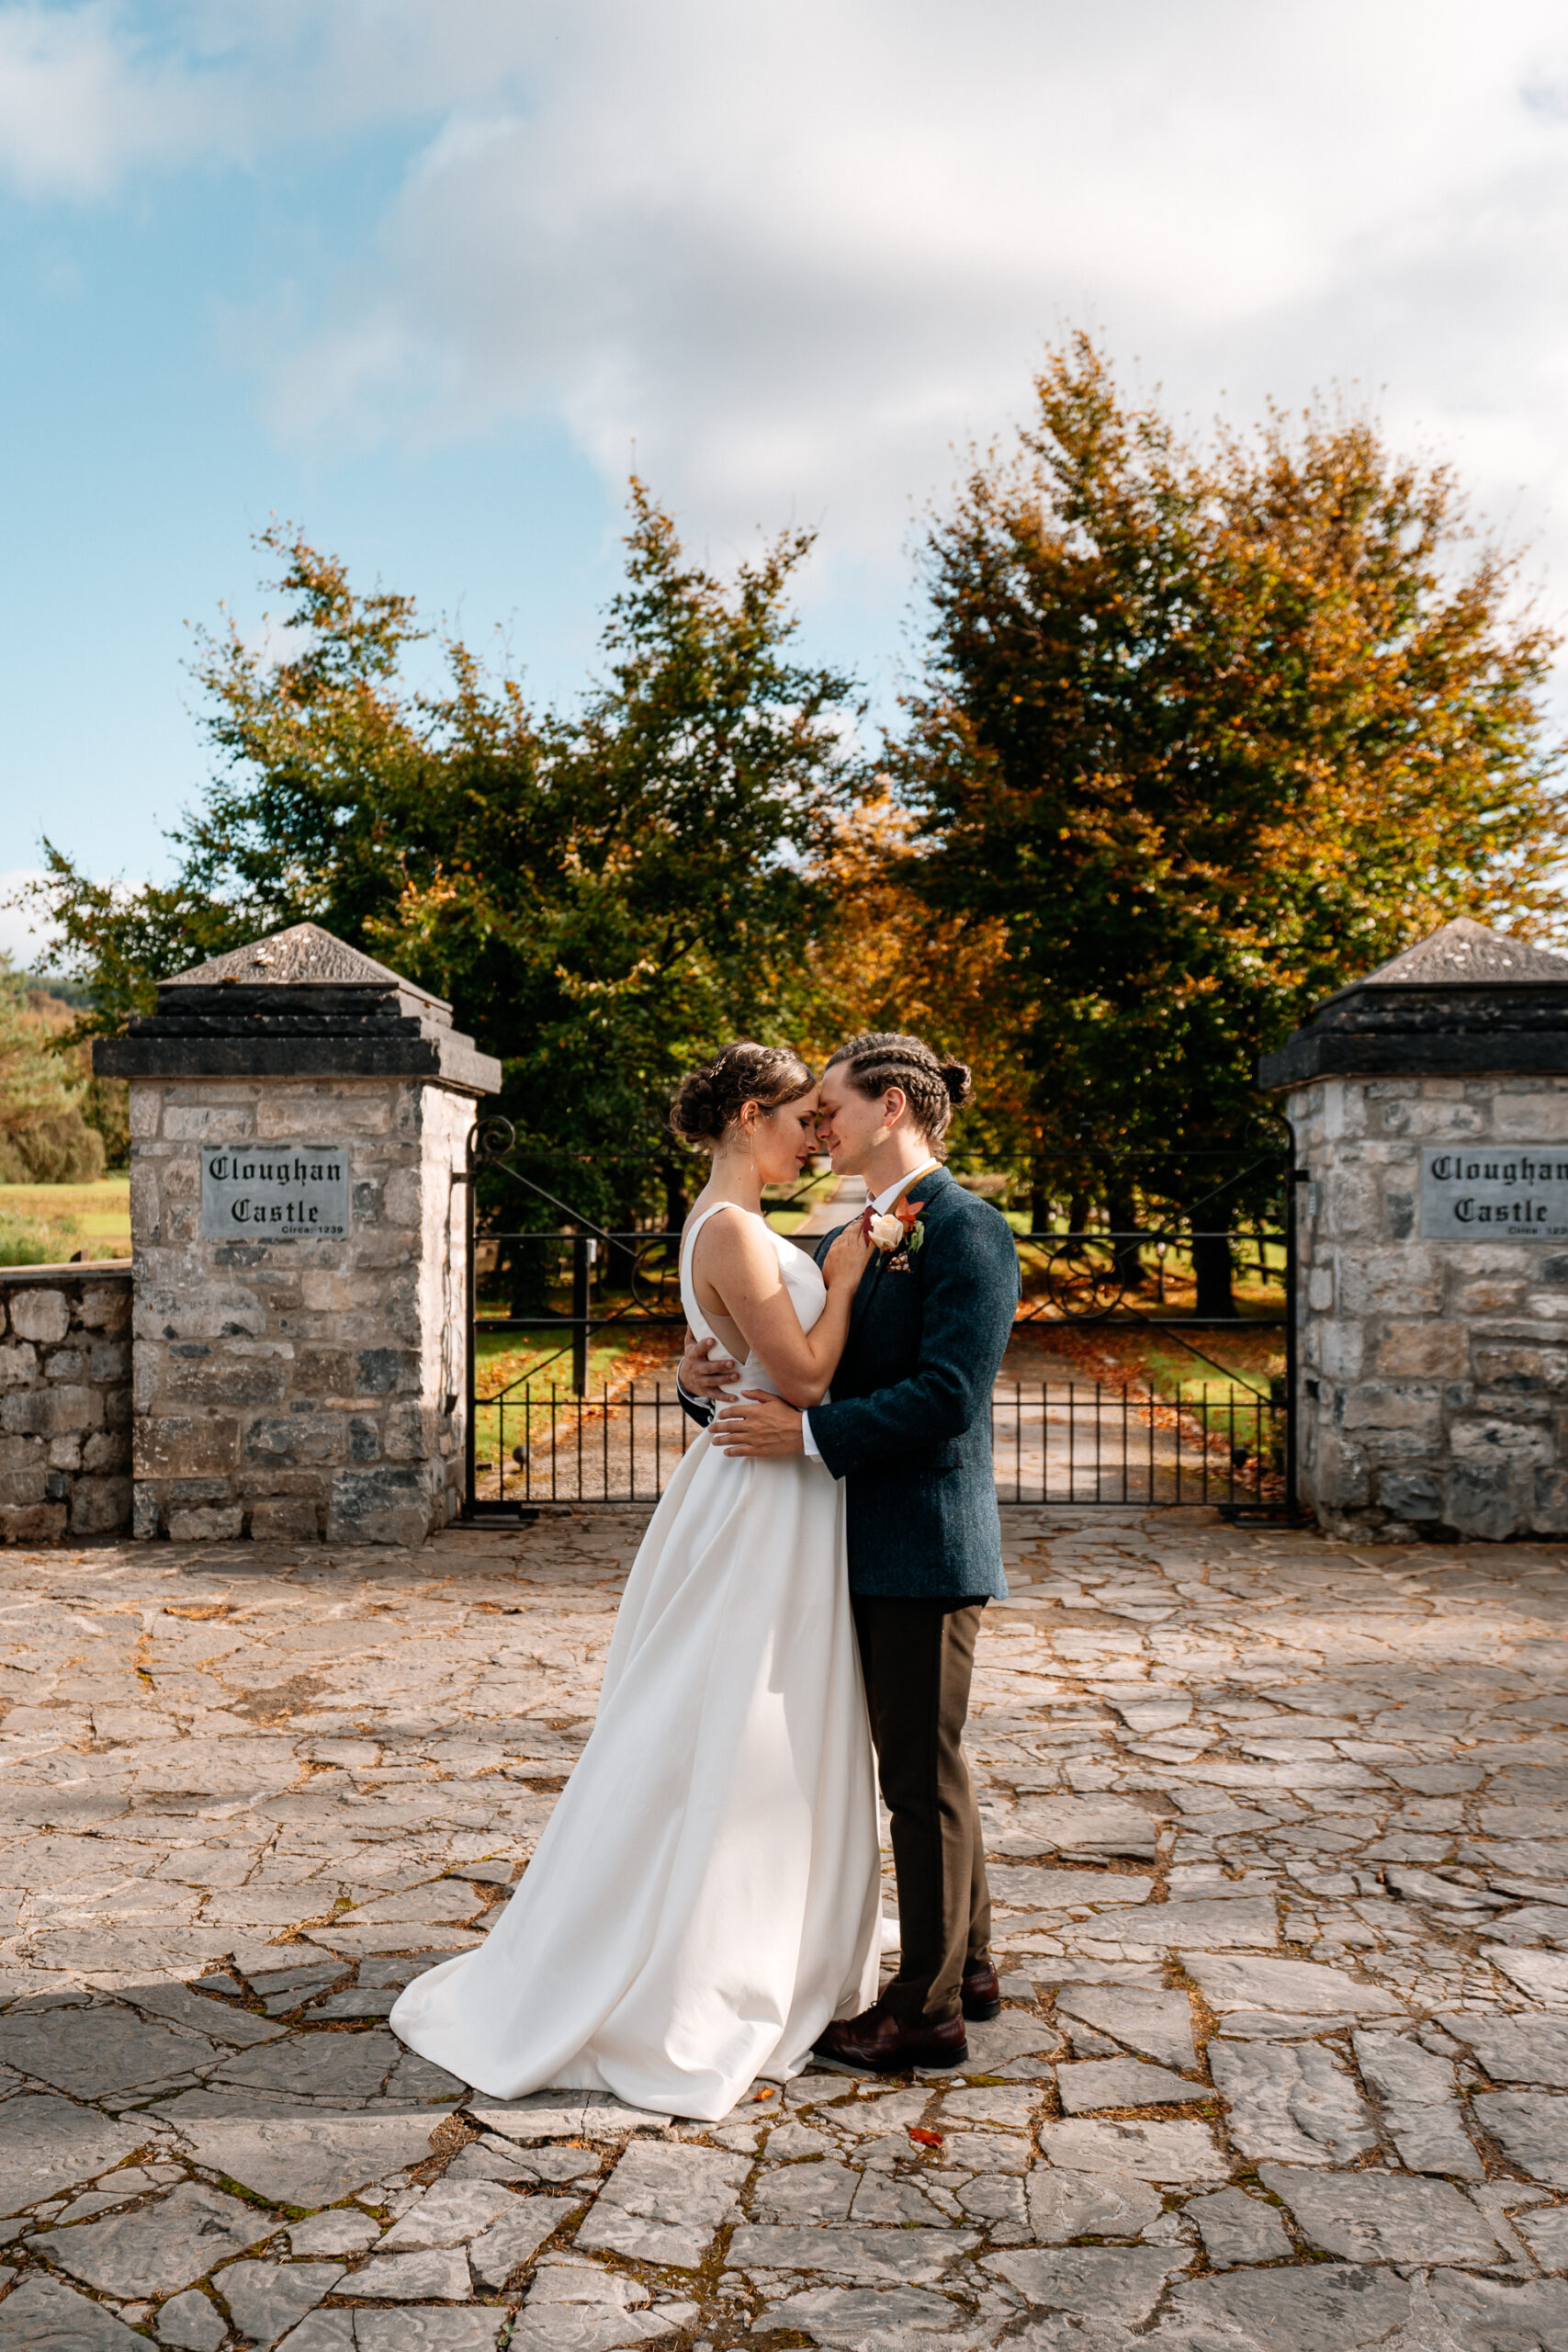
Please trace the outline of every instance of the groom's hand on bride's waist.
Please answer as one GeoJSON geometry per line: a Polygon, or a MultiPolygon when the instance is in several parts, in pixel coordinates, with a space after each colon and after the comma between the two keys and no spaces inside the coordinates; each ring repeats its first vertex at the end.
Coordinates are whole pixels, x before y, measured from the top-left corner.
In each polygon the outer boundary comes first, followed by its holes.
{"type": "Polygon", "coordinates": [[[717,1400],[740,1369],[739,1365],[723,1351],[714,1352],[716,1343],[711,1337],[699,1342],[688,1331],[686,1347],[678,1369],[678,1385],[692,1398],[711,1403],[717,1400]]]}
{"type": "Polygon", "coordinates": [[[710,1426],[716,1449],[728,1454],[759,1457],[803,1453],[802,1412],[770,1392],[748,1390],[722,1404],[710,1426]]]}

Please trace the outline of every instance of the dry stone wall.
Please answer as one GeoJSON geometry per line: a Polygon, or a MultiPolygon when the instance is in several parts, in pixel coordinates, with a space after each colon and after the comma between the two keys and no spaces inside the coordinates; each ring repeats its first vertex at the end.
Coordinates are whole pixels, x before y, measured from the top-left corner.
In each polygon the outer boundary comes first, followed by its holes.
{"type": "Polygon", "coordinates": [[[1568,1532],[1568,1239],[1432,1238],[1422,1231],[1422,1147],[1449,1142],[1484,1163],[1515,1164],[1533,1146],[1560,1142],[1568,1159],[1568,1078],[1546,1076],[1329,1078],[1292,1091],[1289,1108],[1304,1179],[1298,1205],[1301,1494],[1329,1529],[1396,1540],[1448,1532],[1489,1539],[1568,1532]]]}
{"type": "Polygon", "coordinates": [[[128,1263],[0,1269],[0,1543],[35,1544],[124,1532],[130,1521],[131,1272],[128,1263]]]}

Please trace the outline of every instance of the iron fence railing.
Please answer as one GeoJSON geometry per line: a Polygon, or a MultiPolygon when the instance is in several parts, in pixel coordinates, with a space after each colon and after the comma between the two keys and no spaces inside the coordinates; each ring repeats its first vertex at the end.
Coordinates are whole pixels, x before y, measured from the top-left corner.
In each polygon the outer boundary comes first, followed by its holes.
{"type": "Polygon", "coordinates": [[[476,1499],[481,1508],[562,1502],[647,1502],[658,1499],[699,1430],[686,1415],[672,1384],[631,1384],[618,1394],[605,1386],[599,1396],[580,1396],[558,1383],[479,1400],[476,1447],[476,1499]]]}
{"type": "Polygon", "coordinates": [[[998,1501],[1022,1503],[1215,1504],[1230,1508],[1266,1505],[1284,1499],[1286,1407],[1273,1393],[1212,1396],[1205,1383],[1179,1388],[1168,1396],[1130,1384],[1047,1381],[999,1383],[992,1406],[993,1457],[998,1501]]]}
{"type": "MultiPolygon", "coordinates": [[[[1244,1182],[1277,1181],[1278,1221],[1253,1214],[1209,1230],[1190,1218],[1113,1228],[1101,1208],[1079,1222],[1017,1235],[1024,1297],[1019,1321],[1048,1340],[1052,1329],[1138,1329],[1147,1342],[1169,1341],[1204,1377],[1173,1387],[1145,1376],[1000,1381],[992,1404],[998,1498],[1011,1502],[1216,1504],[1227,1510],[1289,1512],[1294,1495],[1294,1170],[1277,1154],[1251,1155],[1190,1204],[1199,1213],[1244,1182]],[[1170,1285],[1190,1284],[1193,1244],[1221,1239],[1280,1292],[1279,1306],[1226,1317],[1196,1314],[1170,1285]],[[1269,1379],[1209,1353],[1223,1330],[1282,1333],[1285,1375],[1269,1379]]],[[[474,1161],[509,1177],[563,1218],[556,1229],[476,1229],[469,1181],[468,1512],[503,1516],[545,1503],[647,1503],[661,1493],[695,1433],[668,1376],[590,1384],[592,1351],[600,1335],[656,1340],[651,1355],[666,1370],[685,1322],[679,1294],[677,1232],[603,1229],[506,1164],[510,1132],[501,1121],[479,1132],[474,1161]],[[528,1360],[514,1369],[480,1357],[478,1340],[515,1334],[528,1360]]],[[[789,1210],[828,1196],[820,1182],[776,1209],[789,1210]]]]}
{"type": "MultiPolygon", "coordinates": [[[[993,1458],[998,1500],[1014,1503],[1265,1506],[1284,1498],[1286,1406],[1276,1396],[1213,1396],[1202,1384],[1167,1396],[1127,1385],[1048,1381],[998,1383],[992,1403],[993,1458]]],[[[673,1385],[656,1381],[581,1396],[559,1383],[479,1401],[475,1500],[498,1514],[548,1503],[647,1503],[659,1498],[699,1430],[683,1411],[673,1385]]]]}

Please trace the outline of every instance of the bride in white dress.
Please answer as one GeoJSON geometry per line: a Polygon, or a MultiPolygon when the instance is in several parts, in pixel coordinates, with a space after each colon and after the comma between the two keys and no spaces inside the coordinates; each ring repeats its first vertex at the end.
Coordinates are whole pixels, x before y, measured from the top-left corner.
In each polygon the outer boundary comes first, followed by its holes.
{"type": "MultiPolygon", "coordinates": [[[[847,1584],[842,1489],[817,1458],[728,1456],[705,1431],[690,1447],[653,1516],[627,1582],[606,1664],[595,1726],[516,1892],[483,1945],[435,1966],[401,1994],[389,2020],[401,2041],[489,2096],[510,2098],[548,2086],[608,2091],[641,2108],[700,2120],[723,2116],[754,2079],[798,2074],[828,2020],[863,2010],[876,1997],[880,1944],[880,1860],[872,1752],[847,1584]]],[[[852,1298],[870,1253],[855,1225],[836,1241],[823,1272],[761,1217],[761,1186],[793,1180],[814,1147],[816,1087],[795,1055],[739,1043],[682,1084],[672,1116],[678,1131],[713,1149],[713,1171],[685,1227],[681,1251],[682,1298],[693,1330],[744,1361],[736,1387],[773,1390],[803,1406],[820,1400],[842,1350],[852,1298]]]]}

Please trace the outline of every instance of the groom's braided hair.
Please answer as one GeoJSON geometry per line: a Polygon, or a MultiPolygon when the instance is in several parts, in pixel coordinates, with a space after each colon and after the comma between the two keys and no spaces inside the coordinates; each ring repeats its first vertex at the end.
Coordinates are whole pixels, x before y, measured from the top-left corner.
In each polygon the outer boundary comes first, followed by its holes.
{"type": "Polygon", "coordinates": [[[817,1083],[810,1068],[790,1049],[771,1047],[742,1039],[725,1046],[710,1063],[688,1075],[680,1084],[670,1114],[673,1131],[693,1144],[715,1145],[749,1100],[759,1102],[768,1112],[802,1097],[817,1083]]]}
{"type": "Polygon", "coordinates": [[[913,1121],[933,1148],[939,1148],[953,1112],[972,1098],[970,1068],[959,1062],[944,1062],[919,1038],[904,1033],[867,1033],[846,1041],[831,1056],[828,1068],[845,1067],[849,1082],[863,1096],[874,1099],[894,1086],[904,1091],[913,1121]]]}

